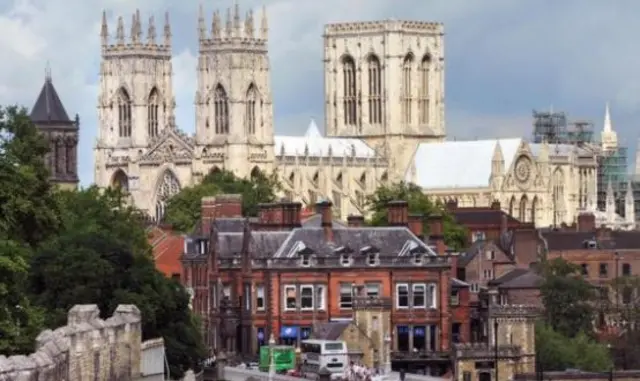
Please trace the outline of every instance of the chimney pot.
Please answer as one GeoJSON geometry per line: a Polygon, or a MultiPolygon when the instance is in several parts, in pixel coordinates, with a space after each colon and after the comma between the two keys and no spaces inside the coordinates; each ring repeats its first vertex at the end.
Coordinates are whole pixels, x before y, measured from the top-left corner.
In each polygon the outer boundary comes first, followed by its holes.
{"type": "Polygon", "coordinates": [[[423,220],[424,222],[424,216],[421,214],[411,214],[408,218],[408,225],[411,232],[422,240],[424,240],[424,235],[423,231],[424,225],[423,220]]]}
{"type": "Polygon", "coordinates": [[[444,242],[443,216],[439,213],[435,213],[429,216],[429,220],[430,234],[429,239],[435,244],[438,255],[444,255],[446,251],[446,246],[444,242]]]}
{"type": "Polygon", "coordinates": [[[321,225],[323,229],[324,233],[325,241],[329,242],[333,241],[332,216],[332,204],[329,200],[317,203],[317,209],[321,215],[321,225]]]}
{"type": "Polygon", "coordinates": [[[389,226],[406,226],[408,222],[408,205],[407,201],[399,200],[389,201],[387,205],[388,221],[389,226]]]}

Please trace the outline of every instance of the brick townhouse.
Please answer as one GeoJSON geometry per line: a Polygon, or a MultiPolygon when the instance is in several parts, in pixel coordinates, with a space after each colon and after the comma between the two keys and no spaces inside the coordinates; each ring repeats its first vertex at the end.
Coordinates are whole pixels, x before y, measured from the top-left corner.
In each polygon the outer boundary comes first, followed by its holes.
{"type": "Polygon", "coordinates": [[[422,219],[408,214],[407,202],[401,201],[391,202],[388,207],[388,227],[368,227],[361,216],[351,216],[346,226],[333,220],[331,202],[318,203],[318,216],[301,223],[301,207],[299,203],[283,202],[261,206],[258,220],[252,222],[246,219],[232,227],[225,216],[239,215],[238,200],[204,198],[202,204],[202,220],[196,232],[185,239],[183,261],[185,286],[194,291],[193,308],[203,318],[208,345],[215,349],[251,355],[273,335],[279,342],[296,345],[299,341],[309,337],[315,324],[332,321],[347,321],[353,318],[353,303],[355,295],[391,299],[389,336],[395,361],[435,365],[447,364],[452,340],[463,341],[468,340],[468,284],[454,278],[456,256],[445,255],[442,231],[442,216],[433,216],[430,220],[429,246],[422,241],[422,219]]]}

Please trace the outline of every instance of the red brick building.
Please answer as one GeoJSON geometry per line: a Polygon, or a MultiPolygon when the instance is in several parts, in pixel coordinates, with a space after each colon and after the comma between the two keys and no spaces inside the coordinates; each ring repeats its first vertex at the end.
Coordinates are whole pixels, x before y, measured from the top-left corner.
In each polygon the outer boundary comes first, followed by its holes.
{"type": "Polygon", "coordinates": [[[294,344],[308,337],[315,323],[353,319],[354,289],[372,298],[391,298],[392,348],[396,358],[424,363],[447,364],[452,340],[464,341],[469,339],[468,315],[469,311],[467,284],[454,278],[456,257],[444,255],[441,217],[435,216],[430,220],[433,246],[426,245],[419,237],[422,231],[422,219],[408,216],[407,202],[399,201],[389,203],[387,227],[364,227],[362,217],[350,217],[347,226],[333,220],[329,201],[318,204],[319,214],[301,222],[301,204],[284,202],[262,206],[257,221],[244,220],[238,224],[229,223],[229,215],[239,215],[239,199],[203,199],[202,220],[196,232],[185,240],[183,262],[185,271],[184,285],[193,290],[195,311],[203,317],[208,345],[212,348],[250,355],[272,335],[280,342],[294,344]]]}

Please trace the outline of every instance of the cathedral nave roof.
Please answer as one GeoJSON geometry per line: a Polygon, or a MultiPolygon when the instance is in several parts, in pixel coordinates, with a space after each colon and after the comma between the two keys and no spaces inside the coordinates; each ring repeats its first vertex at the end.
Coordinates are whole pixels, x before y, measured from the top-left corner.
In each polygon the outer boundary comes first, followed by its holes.
{"type": "Polygon", "coordinates": [[[437,143],[423,143],[419,145],[413,159],[413,168],[408,169],[406,175],[407,181],[413,182],[425,189],[443,189],[488,187],[492,168],[492,159],[496,145],[499,143],[504,159],[504,167],[507,171],[513,162],[517,151],[523,140],[521,137],[511,139],[499,139],[464,141],[448,141],[437,143]],[[415,175],[411,172],[415,169],[415,175]]]}
{"type": "Polygon", "coordinates": [[[346,138],[326,137],[321,134],[314,120],[312,119],[304,136],[275,136],[275,154],[287,156],[304,156],[327,157],[331,155],[333,157],[343,157],[374,158],[376,154],[375,150],[368,146],[363,140],[352,138],[346,138]]]}

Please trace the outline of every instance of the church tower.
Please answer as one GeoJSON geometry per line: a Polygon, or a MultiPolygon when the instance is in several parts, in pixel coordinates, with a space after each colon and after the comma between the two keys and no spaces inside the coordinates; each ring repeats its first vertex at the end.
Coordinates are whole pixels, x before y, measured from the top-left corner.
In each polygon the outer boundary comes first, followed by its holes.
{"type": "Polygon", "coordinates": [[[196,113],[196,142],[202,149],[203,157],[210,156],[215,166],[215,158],[222,160],[221,165],[242,177],[248,176],[256,169],[269,172],[273,169],[274,153],[273,113],[268,52],[268,25],[266,12],[264,8],[257,23],[251,10],[241,19],[239,6],[236,2],[235,8],[226,10],[226,16],[222,15],[219,10],[214,11],[210,29],[206,24],[204,10],[200,9],[198,32],[199,38],[199,56],[197,70],[197,88],[195,97],[196,113]]]}
{"type": "Polygon", "coordinates": [[[324,43],[325,122],[327,136],[362,138],[380,153],[386,153],[390,163],[390,172],[402,176],[419,143],[443,140],[445,136],[444,113],[444,64],[443,25],[439,23],[387,20],[383,21],[333,24],[325,26],[324,43]]]}
{"type": "Polygon", "coordinates": [[[30,119],[45,137],[51,149],[46,158],[46,163],[53,183],[64,189],[76,189],[79,181],[77,167],[77,150],[79,135],[79,117],[76,113],[75,120],[70,119],[60,99],[52,81],[50,70],[47,66],[44,84],[30,114],[30,119]]]}
{"type": "Polygon", "coordinates": [[[159,39],[153,15],[148,21],[146,37],[143,33],[143,26],[139,11],[132,15],[129,33],[125,33],[125,24],[122,17],[118,18],[114,42],[110,38],[106,15],[103,13],[101,36],[102,60],[100,70],[98,108],[99,127],[95,151],[95,182],[99,187],[118,186],[134,192],[140,179],[135,161],[153,144],[154,139],[166,129],[175,128],[174,112],[175,104],[172,85],[171,44],[171,31],[168,16],[166,14],[163,35],[159,39]]]}

